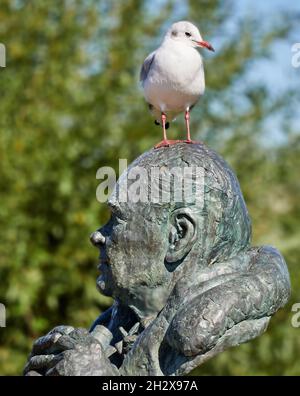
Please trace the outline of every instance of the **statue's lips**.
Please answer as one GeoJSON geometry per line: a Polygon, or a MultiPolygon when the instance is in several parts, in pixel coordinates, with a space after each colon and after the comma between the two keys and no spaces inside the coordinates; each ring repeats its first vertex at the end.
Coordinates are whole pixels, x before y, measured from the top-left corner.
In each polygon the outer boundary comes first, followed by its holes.
{"type": "Polygon", "coordinates": [[[105,267],[109,266],[109,260],[105,259],[101,259],[97,267],[97,269],[101,271],[102,270],[104,269],[103,266],[107,266],[105,267]]]}
{"type": "Polygon", "coordinates": [[[102,270],[107,270],[110,265],[110,262],[108,257],[107,256],[105,251],[101,251],[99,257],[99,262],[97,268],[97,269],[101,271],[102,270]]]}
{"type": "Polygon", "coordinates": [[[111,278],[112,274],[112,270],[108,260],[101,260],[97,268],[99,270],[100,274],[98,278],[98,280],[101,279],[102,281],[106,281],[111,278]]]}

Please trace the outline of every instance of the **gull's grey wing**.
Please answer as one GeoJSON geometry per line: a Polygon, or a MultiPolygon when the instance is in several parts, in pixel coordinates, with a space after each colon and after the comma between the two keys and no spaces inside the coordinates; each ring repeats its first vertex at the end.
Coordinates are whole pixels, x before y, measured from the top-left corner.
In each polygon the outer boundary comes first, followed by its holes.
{"type": "Polygon", "coordinates": [[[147,77],[149,72],[151,68],[151,66],[154,60],[155,56],[155,51],[154,51],[148,55],[146,59],[145,59],[140,72],[140,80],[143,84],[147,77]]]}

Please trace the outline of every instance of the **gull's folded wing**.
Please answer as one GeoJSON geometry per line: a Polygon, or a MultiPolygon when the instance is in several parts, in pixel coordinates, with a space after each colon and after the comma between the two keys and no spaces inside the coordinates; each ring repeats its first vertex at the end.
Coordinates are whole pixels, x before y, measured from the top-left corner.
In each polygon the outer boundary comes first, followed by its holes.
{"type": "Polygon", "coordinates": [[[140,72],[140,80],[144,85],[144,82],[147,78],[149,72],[151,68],[151,66],[154,60],[155,56],[155,51],[154,51],[148,55],[146,59],[145,59],[140,72]]]}

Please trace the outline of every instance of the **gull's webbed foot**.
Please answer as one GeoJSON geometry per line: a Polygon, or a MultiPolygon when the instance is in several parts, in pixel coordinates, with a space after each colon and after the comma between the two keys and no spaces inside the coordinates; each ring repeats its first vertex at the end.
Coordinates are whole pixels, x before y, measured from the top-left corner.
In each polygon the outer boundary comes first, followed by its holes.
{"type": "Polygon", "coordinates": [[[162,140],[162,141],[155,145],[154,148],[156,149],[164,147],[169,147],[170,145],[174,145],[174,144],[182,142],[183,141],[177,140],[162,140]]]}
{"type": "Polygon", "coordinates": [[[203,146],[203,142],[199,141],[191,140],[186,139],[186,140],[181,141],[188,144],[202,144],[203,146]]]}

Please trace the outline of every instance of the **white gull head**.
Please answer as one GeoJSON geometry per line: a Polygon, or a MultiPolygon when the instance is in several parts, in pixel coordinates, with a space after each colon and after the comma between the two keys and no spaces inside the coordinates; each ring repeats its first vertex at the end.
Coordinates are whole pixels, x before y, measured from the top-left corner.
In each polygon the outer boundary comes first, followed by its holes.
{"type": "Polygon", "coordinates": [[[199,30],[195,25],[190,22],[186,21],[180,21],[175,23],[170,27],[165,36],[163,43],[177,42],[178,43],[183,44],[187,46],[196,48],[199,47],[203,47],[208,49],[214,51],[213,47],[207,42],[203,40],[199,30]]]}

